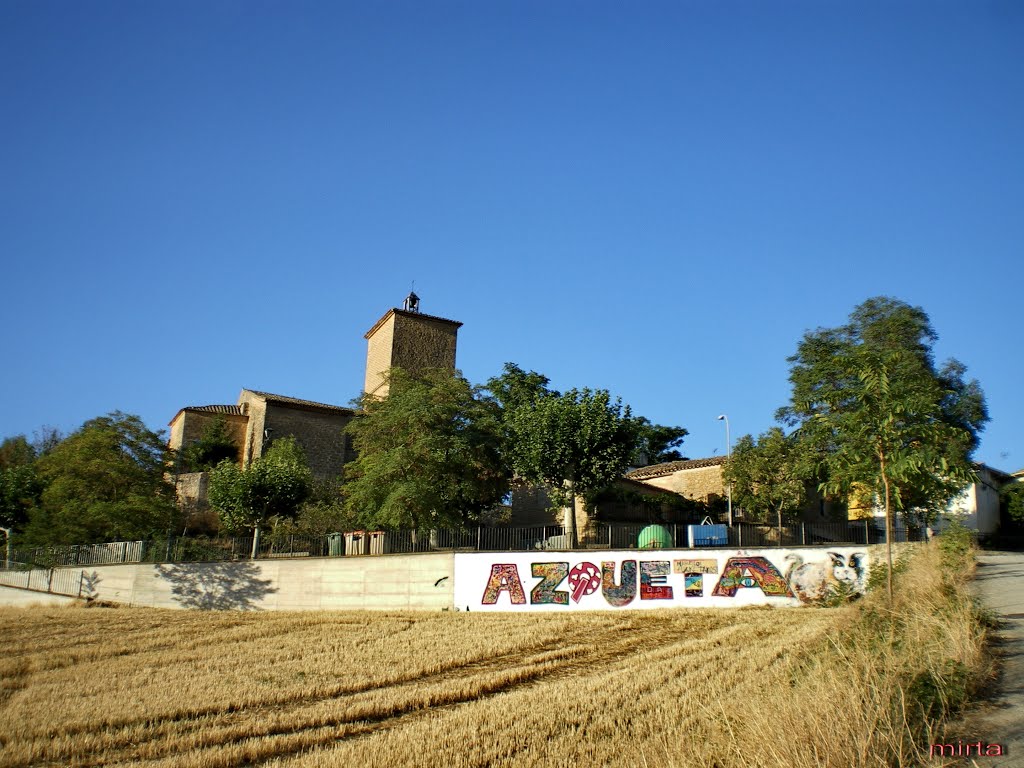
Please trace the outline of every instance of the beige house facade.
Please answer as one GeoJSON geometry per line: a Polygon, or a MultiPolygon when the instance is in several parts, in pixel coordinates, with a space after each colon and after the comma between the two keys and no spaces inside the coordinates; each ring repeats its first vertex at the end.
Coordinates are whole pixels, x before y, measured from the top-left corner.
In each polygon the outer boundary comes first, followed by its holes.
{"type": "Polygon", "coordinates": [[[664,463],[638,468],[626,473],[628,479],[673,492],[688,499],[706,504],[712,504],[726,495],[722,474],[726,457],[709,457],[698,459],[688,459],[664,463]]]}

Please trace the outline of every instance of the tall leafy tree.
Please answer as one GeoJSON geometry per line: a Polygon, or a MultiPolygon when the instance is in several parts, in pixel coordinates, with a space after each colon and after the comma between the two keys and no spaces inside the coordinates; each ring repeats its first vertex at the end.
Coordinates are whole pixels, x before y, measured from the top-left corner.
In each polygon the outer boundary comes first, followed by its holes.
{"type": "Polygon", "coordinates": [[[684,455],[678,450],[689,430],[678,426],[668,426],[653,423],[645,417],[635,417],[638,440],[637,452],[635,458],[636,463],[641,465],[654,464],[682,460],[684,455]]]}
{"type": "Polygon", "coordinates": [[[723,475],[725,481],[732,484],[734,503],[751,512],[754,519],[763,520],[770,514],[774,516],[777,524],[781,528],[784,515],[797,513],[806,501],[807,484],[814,475],[814,463],[804,443],[792,436],[786,435],[780,427],[773,427],[755,439],[750,435],[742,436],[733,447],[731,459],[726,464],[723,475]]]}
{"type": "Polygon", "coordinates": [[[167,534],[180,523],[173,487],[166,477],[168,452],[161,433],[150,431],[138,416],[114,412],[91,420],[39,458],[35,464],[39,479],[44,485],[39,506],[32,510],[25,536],[36,543],[68,544],[141,539],[167,534]]]}
{"type": "Polygon", "coordinates": [[[790,361],[793,391],[790,405],[779,411],[780,418],[798,427],[799,434],[820,452],[827,475],[822,490],[849,495],[861,486],[869,488],[885,509],[891,591],[892,512],[897,509],[929,521],[964,487],[975,478],[970,458],[988,415],[979,383],[964,380],[964,366],[955,360],[937,370],[931,349],[937,337],[924,310],[887,297],[870,299],[854,309],[846,326],[807,332],[790,361]]]}
{"type": "Polygon", "coordinates": [[[225,459],[211,472],[208,493],[211,506],[216,509],[222,526],[230,531],[253,530],[252,556],[257,555],[260,531],[274,519],[292,518],[296,515],[301,505],[310,495],[312,488],[312,475],[301,448],[291,436],[273,441],[263,455],[243,470],[236,461],[225,459]]]}
{"type": "Polygon", "coordinates": [[[345,481],[342,491],[347,509],[367,525],[390,529],[428,527],[461,528],[499,505],[509,488],[510,473],[505,466],[498,406],[456,373],[443,370],[430,370],[414,375],[396,367],[389,372],[389,393],[386,400],[364,395],[359,401],[363,414],[347,426],[358,458],[345,466],[345,481]]]}
{"type": "Polygon", "coordinates": [[[511,435],[511,465],[517,475],[530,482],[546,483],[553,502],[567,509],[566,525],[570,546],[577,547],[576,514],[576,496],[591,498],[612,484],[625,470],[636,450],[639,438],[637,424],[629,409],[617,399],[613,402],[606,390],[574,389],[560,395],[550,394],[514,408],[504,416],[511,435]]]}
{"type": "Polygon", "coordinates": [[[502,374],[488,380],[486,387],[491,399],[496,402],[502,414],[511,413],[519,407],[528,406],[540,398],[552,395],[556,396],[560,393],[549,388],[549,378],[535,371],[526,371],[514,363],[508,362],[504,364],[502,374]]]}
{"type": "Polygon", "coordinates": [[[6,438],[0,446],[0,527],[11,531],[23,527],[28,519],[30,510],[37,506],[43,486],[35,467],[36,451],[24,435],[6,438]]]}

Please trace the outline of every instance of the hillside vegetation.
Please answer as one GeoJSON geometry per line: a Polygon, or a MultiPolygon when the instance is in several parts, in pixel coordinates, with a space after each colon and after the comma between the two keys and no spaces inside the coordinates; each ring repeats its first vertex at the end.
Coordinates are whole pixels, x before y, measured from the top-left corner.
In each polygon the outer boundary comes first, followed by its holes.
{"type": "Polygon", "coordinates": [[[894,613],[874,597],[846,607],[810,609],[676,610],[566,615],[180,612],[145,609],[0,609],[0,766],[62,765],[223,766],[491,766],[568,765],[765,766],[875,766],[919,763],[931,739],[928,725],[961,700],[982,668],[982,629],[954,571],[967,565],[965,558],[933,548],[922,551],[900,577],[894,613]]]}

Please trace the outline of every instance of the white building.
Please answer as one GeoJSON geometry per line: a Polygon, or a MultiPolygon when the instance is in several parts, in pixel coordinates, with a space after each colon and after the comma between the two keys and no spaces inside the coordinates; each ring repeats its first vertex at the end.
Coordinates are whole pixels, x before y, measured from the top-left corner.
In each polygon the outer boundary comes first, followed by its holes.
{"type": "MultiPolygon", "coordinates": [[[[1000,521],[1000,491],[1004,485],[1015,480],[1015,476],[979,463],[975,468],[979,480],[967,488],[951,503],[945,517],[949,519],[955,516],[968,528],[984,536],[994,534],[998,529],[1000,521]]],[[[944,521],[940,521],[939,528],[943,527],[944,521]]]]}

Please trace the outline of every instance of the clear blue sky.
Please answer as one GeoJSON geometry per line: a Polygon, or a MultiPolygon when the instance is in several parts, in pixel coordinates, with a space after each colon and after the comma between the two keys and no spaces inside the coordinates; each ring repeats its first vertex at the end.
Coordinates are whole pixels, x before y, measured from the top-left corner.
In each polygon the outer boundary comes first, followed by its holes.
{"type": "Polygon", "coordinates": [[[425,312],[461,320],[458,364],[470,381],[482,382],[508,361],[548,374],[556,388],[606,387],[649,419],[690,429],[684,450],[695,458],[726,450],[720,412],[730,415],[733,436],[764,431],[788,397],[787,360],[805,329],[842,324],[856,303],[887,294],[925,308],[939,333],[938,356],[960,358],[986,391],[992,418],[977,458],[1004,470],[1024,468],[1020,299],[1024,274],[1024,5],[1016,2],[394,2],[69,2],[6,0],[0,4],[0,220],[2,354],[0,437],[55,426],[67,431],[116,408],[162,429],[182,406],[234,402],[242,386],[344,405],[362,388],[366,330],[414,284],[425,312]]]}

